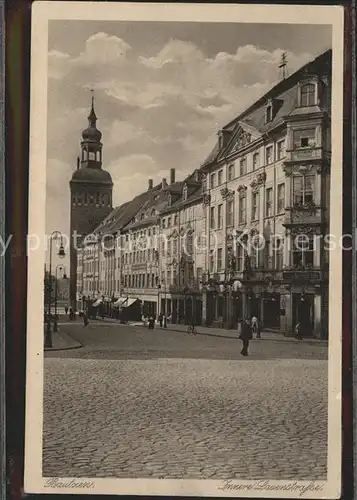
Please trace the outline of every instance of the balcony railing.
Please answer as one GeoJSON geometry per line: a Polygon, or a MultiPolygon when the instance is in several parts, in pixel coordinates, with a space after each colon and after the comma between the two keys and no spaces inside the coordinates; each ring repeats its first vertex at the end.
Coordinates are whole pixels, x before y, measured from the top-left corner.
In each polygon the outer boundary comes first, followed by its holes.
{"type": "Polygon", "coordinates": [[[200,291],[200,287],[198,283],[197,284],[195,283],[196,284],[182,285],[170,285],[168,288],[168,293],[177,294],[188,294],[196,293],[200,291]]]}
{"type": "Polygon", "coordinates": [[[324,210],[319,206],[312,204],[304,204],[300,205],[295,205],[291,207],[286,207],[285,212],[284,225],[301,224],[320,224],[324,222],[324,210]]]}
{"type": "Polygon", "coordinates": [[[145,288],[139,287],[121,287],[121,295],[124,296],[128,295],[132,296],[145,295],[150,295],[157,296],[157,295],[159,291],[157,287],[149,288],[151,287],[143,287],[145,288]]]}
{"type": "Polygon", "coordinates": [[[294,162],[310,160],[322,160],[322,147],[307,147],[305,148],[295,149],[286,151],[286,161],[290,162],[294,162]]]}
{"type": "Polygon", "coordinates": [[[314,283],[329,279],[328,278],[328,271],[324,269],[319,268],[315,268],[305,268],[301,269],[297,268],[290,268],[283,271],[283,280],[290,282],[297,282],[314,283]]]}

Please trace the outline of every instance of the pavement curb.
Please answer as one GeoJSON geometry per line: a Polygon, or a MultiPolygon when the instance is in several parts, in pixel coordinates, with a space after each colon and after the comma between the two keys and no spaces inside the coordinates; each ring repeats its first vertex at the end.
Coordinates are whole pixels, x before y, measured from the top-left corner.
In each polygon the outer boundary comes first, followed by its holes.
{"type": "MultiPolygon", "coordinates": [[[[257,340],[261,341],[280,342],[286,342],[299,344],[303,343],[309,345],[315,345],[328,346],[328,342],[323,340],[315,339],[317,340],[308,339],[298,340],[291,337],[284,337],[283,335],[281,339],[264,338],[264,332],[261,339],[252,339],[253,342],[257,340]]],[[[239,340],[238,336],[232,336],[214,333],[200,332],[196,335],[203,335],[208,337],[227,338],[225,339],[239,340]]],[[[173,331],[185,334],[188,332],[180,329],[172,328],[157,327],[158,329],[163,330],[173,331]]],[[[143,328],[147,328],[149,327],[140,324],[130,325],[131,326],[137,326],[143,328]]]]}
{"type": "Polygon", "coordinates": [[[67,345],[62,347],[43,348],[45,352],[53,352],[58,351],[69,350],[78,349],[84,347],[84,345],[80,342],[76,340],[69,334],[62,331],[57,333],[59,334],[58,335],[64,339],[67,343],[67,345]]]}

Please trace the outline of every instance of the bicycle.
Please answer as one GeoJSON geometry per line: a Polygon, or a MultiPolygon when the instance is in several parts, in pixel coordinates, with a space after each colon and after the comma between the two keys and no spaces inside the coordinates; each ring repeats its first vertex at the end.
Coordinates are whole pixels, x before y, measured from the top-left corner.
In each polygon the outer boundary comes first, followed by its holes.
{"type": "Polygon", "coordinates": [[[196,326],[190,325],[189,325],[187,329],[187,333],[190,334],[196,335],[198,333],[195,327],[196,326]]]}

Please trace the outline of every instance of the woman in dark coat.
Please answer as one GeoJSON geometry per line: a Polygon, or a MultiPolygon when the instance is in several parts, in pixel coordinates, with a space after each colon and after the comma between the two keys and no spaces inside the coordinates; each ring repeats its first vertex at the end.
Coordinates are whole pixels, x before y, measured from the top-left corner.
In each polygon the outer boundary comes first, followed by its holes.
{"type": "Polygon", "coordinates": [[[153,316],[150,316],[148,323],[148,329],[154,329],[154,327],[155,321],[153,316]]]}
{"type": "Polygon", "coordinates": [[[248,352],[249,342],[252,338],[252,330],[249,319],[247,317],[244,322],[242,326],[242,330],[240,336],[240,338],[242,341],[243,346],[241,351],[241,355],[246,356],[248,356],[248,352]]]}
{"type": "Polygon", "coordinates": [[[88,326],[89,322],[88,317],[85,311],[83,314],[83,319],[84,327],[88,326]]]}

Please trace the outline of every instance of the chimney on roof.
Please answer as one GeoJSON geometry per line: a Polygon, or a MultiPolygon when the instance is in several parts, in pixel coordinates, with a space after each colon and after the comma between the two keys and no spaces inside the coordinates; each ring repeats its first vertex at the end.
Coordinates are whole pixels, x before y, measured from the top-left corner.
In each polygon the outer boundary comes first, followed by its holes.
{"type": "Polygon", "coordinates": [[[221,129],[218,133],[219,139],[219,149],[226,147],[231,137],[231,131],[225,129],[221,129]]]}
{"type": "Polygon", "coordinates": [[[168,186],[166,178],[163,178],[162,181],[162,188],[163,190],[167,188],[168,186]]]}
{"type": "Polygon", "coordinates": [[[149,179],[148,182],[148,190],[154,189],[153,188],[153,179],[149,179]]]}
{"type": "Polygon", "coordinates": [[[175,182],[175,168],[171,168],[170,171],[170,184],[174,184],[175,182]]]}

